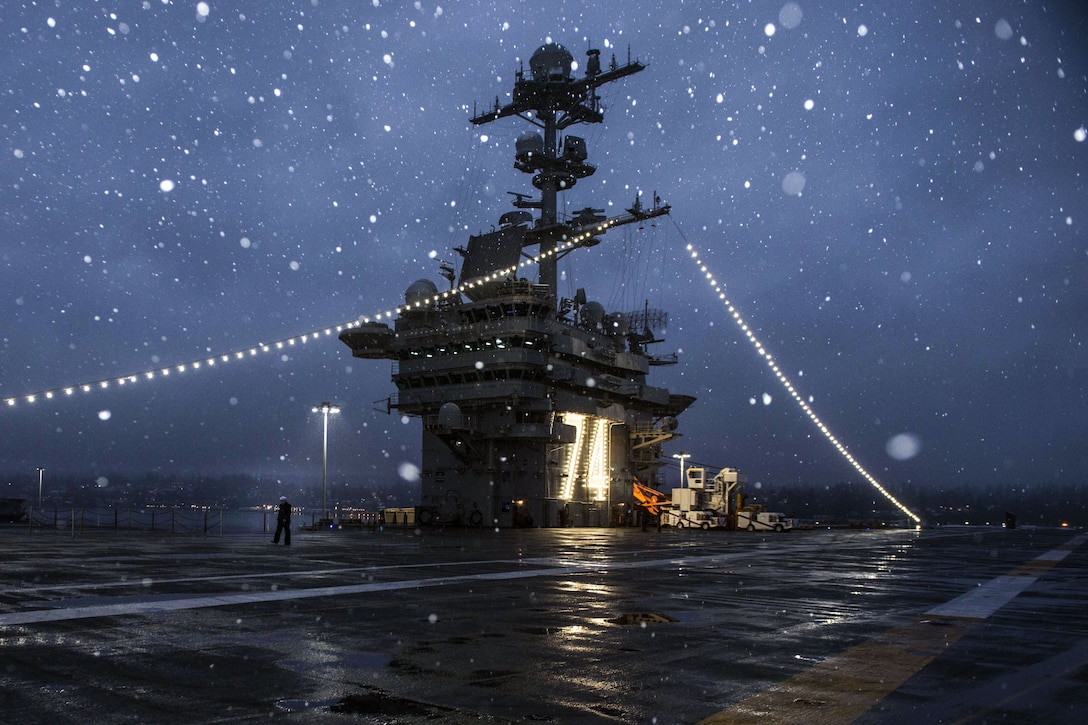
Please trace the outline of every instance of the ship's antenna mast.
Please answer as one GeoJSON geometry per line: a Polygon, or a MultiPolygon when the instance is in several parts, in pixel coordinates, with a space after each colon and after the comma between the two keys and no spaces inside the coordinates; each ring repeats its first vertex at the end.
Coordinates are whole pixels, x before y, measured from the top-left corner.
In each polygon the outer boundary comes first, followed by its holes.
{"type": "Polygon", "coordinates": [[[481,125],[509,116],[517,116],[543,130],[543,137],[535,133],[524,134],[517,142],[515,168],[534,175],[531,183],[542,193],[539,201],[526,201],[522,195],[514,202],[518,208],[540,208],[540,216],[535,228],[526,237],[526,246],[540,243],[539,282],[548,286],[549,293],[557,298],[557,246],[570,235],[570,226],[559,223],[557,197],[559,192],[572,188],[579,179],[591,175],[596,168],[586,163],[587,153],[584,139],[567,135],[560,150],[559,133],[575,123],[599,123],[603,120],[597,88],[643,70],[646,66],[629,58],[624,66],[617,66],[614,56],[608,71],[601,72],[600,50],[588,49],[585,77],[581,79],[571,78],[573,56],[562,45],[551,43],[537,48],[530,60],[530,77],[526,79],[524,69],[517,71],[512,103],[500,105],[497,98],[493,110],[473,117],[471,123],[481,125]]]}

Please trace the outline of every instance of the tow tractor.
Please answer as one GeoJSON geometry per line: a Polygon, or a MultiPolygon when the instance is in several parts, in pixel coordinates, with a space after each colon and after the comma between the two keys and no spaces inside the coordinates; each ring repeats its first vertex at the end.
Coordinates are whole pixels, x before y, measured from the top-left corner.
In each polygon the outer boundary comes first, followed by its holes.
{"type": "Polygon", "coordinates": [[[737,513],[736,528],[751,531],[767,531],[784,532],[793,529],[796,524],[795,520],[784,516],[780,513],[764,511],[762,506],[752,505],[737,513]]]}

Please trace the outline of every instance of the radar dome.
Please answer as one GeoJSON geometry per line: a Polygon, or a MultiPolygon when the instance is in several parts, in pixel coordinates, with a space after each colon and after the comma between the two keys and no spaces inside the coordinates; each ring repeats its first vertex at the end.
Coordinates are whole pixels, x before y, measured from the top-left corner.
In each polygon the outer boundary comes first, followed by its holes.
{"type": "Polygon", "coordinates": [[[462,412],[457,404],[450,402],[446,402],[440,407],[438,415],[438,422],[440,426],[452,429],[457,429],[462,427],[462,412]]]}
{"type": "Polygon", "coordinates": [[[405,301],[407,305],[415,305],[418,301],[422,306],[429,299],[433,301],[438,292],[436,285],[430,279],[421,279],[412,283],[407,289],[405,293],[405,301]]]}
{"type": "Polygon", "coordinates": [[[530,59],[529,64],[534,81],[569,80],[573,59],[570,52],[560,44],[550,43],[541,46],[535,51],[530,59]]]}
{"type": "Polygon", "coordinates": [[[504,213],[500,218],[499,223],[502,228],[532,223],[533,221],[533,216],[529,211],[519,210],[504,213]]]}
{"type": "Polygon", "coordinates": [[[528,161],[535,155],[543,155],[544,151],[544,139],[538,132],[529,131],[520,135],[516,141],[515,148],[516,159],[524,163],[528,161]]]}
{"type": "Polygon", "coordinates": [[[590,301],[584,305],[581,312],[583,321],[591,327],[599,327],[603,320],[605,313],[605,309],[601,303],[594,301],[590,301]]]}

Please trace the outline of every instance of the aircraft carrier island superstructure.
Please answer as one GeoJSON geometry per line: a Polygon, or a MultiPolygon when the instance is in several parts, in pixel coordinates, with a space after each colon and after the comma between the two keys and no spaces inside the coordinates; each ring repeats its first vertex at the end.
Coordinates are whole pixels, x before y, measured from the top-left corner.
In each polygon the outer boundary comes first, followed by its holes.
{"type": "Polygon", "coordinates": [[[564,132],[572,125],[603,122],[598,87],[644,70],[637,60],[601,69],[599,50],[588,50],[584,78],[572,78],[573,56],[562,45],[551,43],[538,48],[530,59],[530,75],[518,71],[511,102],[472,117],[476,126],[515,115],[537,128],[517,138],[515,168],[530,175],[540,198],[515,193],[514,210],[503,215],[493,231],[468,238],[456,287],[452,264],[442,268],[453,289],[441,292],[431,280],[417,280],[406,289],[404,305],[397,308],[394,326],[368,319],[339,335],[357,358],[393,360],[392,379],[398,389],[389,407],[422,421],[421,497],[417,522],[474,526],[621,526],[636,521],[632,479],[655,483],[662,461],[662,443],[676,436],[677,416],[695,400],[646,383],[651,367],[676,363],[676,356],[650,353],[667,319],[664,312],[646,307],[633,312],[608,312],[579,289],[570,300],[557,294],[557,261],[571,251],[596,244],[607,229],[659,217],[670,210],[655,197],[645,206],[638,197],[624,215],[609,217],[591,207],[562,217],[558,212],[557,195],[593,173],[584,139],[564,132]],[[537,281],[518,276],[528,258],[539,264],[537,281]]]}

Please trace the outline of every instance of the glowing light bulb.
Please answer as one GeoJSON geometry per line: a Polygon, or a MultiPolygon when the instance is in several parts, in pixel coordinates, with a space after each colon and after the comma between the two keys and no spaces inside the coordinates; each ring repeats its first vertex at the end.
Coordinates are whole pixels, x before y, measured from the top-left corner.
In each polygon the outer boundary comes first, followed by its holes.
{"type": "MultiPolygon", "coordinates": [[[[842,456],[859,474],[866,481],[902,512],[917,523],[921,522],[920,518],[888,492],[847,450],[827,428],[812,409],[801,397],[787,377],[774,362],[772,357],[741,317],[739,313],[722,293],[719,298],[727,312],[731,314],[734,321],[752,344],[758,354],[767,362],[768,366],[801,409],[813,422],[817,428],[842,456]]],[[[703,273],[710,275],[691,244],[686,247],[691,253],[691,257],[703,273]]]]}

